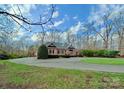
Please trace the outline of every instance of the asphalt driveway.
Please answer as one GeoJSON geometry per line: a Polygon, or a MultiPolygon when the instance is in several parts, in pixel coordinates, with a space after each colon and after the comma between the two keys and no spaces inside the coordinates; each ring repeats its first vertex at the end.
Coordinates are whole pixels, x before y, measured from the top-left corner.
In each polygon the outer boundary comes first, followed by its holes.
{"type": "Polygon", "coordinates": [[[25,64],[34,66],[45,67],[61,68],[70,69],[85,70],[101,71],[110,72],[117,72],[124,73],[124,65],[105,65],[93,64],[80,62],[80,60],[83,58],[77,57],[68,58],[64,58],[48,59],[43,59],[45,60],[41,59],[39,60],[35,57],[30,57],[26,58],[12,59],[9,61],[20,64],[25,64]]]}

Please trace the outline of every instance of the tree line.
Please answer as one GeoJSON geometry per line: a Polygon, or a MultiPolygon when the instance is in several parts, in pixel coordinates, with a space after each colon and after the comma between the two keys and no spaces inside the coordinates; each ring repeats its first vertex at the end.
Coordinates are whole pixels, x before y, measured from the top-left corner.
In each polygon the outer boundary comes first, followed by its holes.
{"type": "Polygon", "coordinates": [[[31,19],[27,17],[24,16],[21,9],[20,10],[20,5],[16,5],[17,8],[19,12],[17,14],[13,7],[9,5],[5,5],[4,8],[0,8],[0,48],[7,51],[11,53],[15,51],[21,51],[19,50],[27,51],[28,49],[36,47],[47,42],[60,42],[64,45],[72,44],[75,47],[81,49],[98,49],[115,50],[124,51],[124,42],[123,44],[124,38],[124,6],[122,5],[115,5],[114,7],[110,5],[106,5],[106,9],[102,9],[105,11],[97,10],[90,15],[88,20],[86,22],[82,21],[80,25],[80,29],[74,33],[70,28],[64,29],[55,27],[54,24],[54,20],[53,15],[56,10],[57,5],[49,5],[50,9],[47,14],[47,16],[42,16],[42,12],[41,11],[41,16],[40,14],[37,22],[31,21],[31,19]],[[25,32],[30,34],[23,35],[19,38],[14,38],[19,36],[19,30],[23,30],[22,29],[28,32],[25,32]],[[37,39],[35,43],[30,44],[31,34],[35,36],[37,39]],[[40,27],[39,31],[37,32],[29,29],[33,26],[37,26],[40,27]],[[8,11],[10,8],[13,9],[13,13],[12,13],[8,11]],[[52,27],[49,26],[53,25],[52,26],[52,27]]]}

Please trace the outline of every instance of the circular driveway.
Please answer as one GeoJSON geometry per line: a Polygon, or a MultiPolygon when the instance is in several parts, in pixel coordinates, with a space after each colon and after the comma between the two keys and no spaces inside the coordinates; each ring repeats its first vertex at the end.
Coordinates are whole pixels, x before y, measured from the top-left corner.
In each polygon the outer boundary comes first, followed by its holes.
{"type": "Polygon", "coordinates": [[[83,59],[79,57],[63,58],[47,59],[38,59],[35,57],[30,57],[26,58],[12,59],[10,61],[15,63],[22,64],[33,65],[31,66],[46,67],[61,68],[70,69],[85,70],[101,71],[110,72],[117,72],[124,73],[124,65],[105,65],[93,64],[80,62],[81,59],[83,59]]]}

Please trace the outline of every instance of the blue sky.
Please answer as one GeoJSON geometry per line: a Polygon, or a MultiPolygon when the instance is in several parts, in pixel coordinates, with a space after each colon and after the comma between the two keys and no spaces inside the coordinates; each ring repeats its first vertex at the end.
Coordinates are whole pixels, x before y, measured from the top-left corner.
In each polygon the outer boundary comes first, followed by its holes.
{"type": "Polygon", "coordinates": [[[66,26],[70,26],[74,25],[79,21],[86,21],[86,20],[90,13],[91,9],[91,7],[95,6],[93,5],[73,5],[69,4],[71,5],[58,5],[57,4],[58,10],[60,13],[60,14],[59,18],[62,19],[66,14],[68,17],[70,19],[65,22],[67,23],[63,25],[66,26]]]}
{"type": "MultiPolygon", "coordinates": [[[[80,20],[80,22],[82,21],[87,22],[87,18],[88,18],[92,10],[92,8],[97,7],[97,5],[89,4],[57,4],[56,7],[56,11],[58,14],[56,18],[54,18],[54,22],[56,22],[54,23],[60,22],[60,23],[61,24],[56,27],[59,28],[63,28],[63,30],[65,30],[69,28],[74,25],[76,25],[80,20]],[[60,21],[64,21],[62,24],[60,21]]],[[[34,20],[38,20],[39,18],[39,14],[43,13],[41,12],[45,13],[44,12],[47,8],[47,6],[43,5],[35,5],[35,8],[31,8],[30,10],[31,18],[34,20]]],[[[38,28],[37,30],[39,30],[38,28]]],[[[36,28],[35,29],[36,31],[36,28]]]]}
{"type": "MultiPolygon", "coordinates": [[[[113,13],[115,13],[124,9],[123,5],[113,5],[93,4],[57,4],[56,7],[54,14],[53,12],[53,16],[54,28],[55,26],[58,30],[59,29],[64,32],[64,31],[68,31],[72,33],[72,34],[76,34],[79,33],[79,34],[83,33],[84,29],[86,30],[82,24],[93,21],[97,23],[96,24],[95,26],[98,26],[102,24],[102,21],[101,16],[107,11],[113,11],[113,13]]],[[[31,4],[27,5],[26,4],[22,5],[19,5],[20,8],[22,13],[25,17],[27,17],[33,22],[39,22],[40,16],[41,14],[43,20],[47,17],[49,16],[50,6],[50,5],[41,4],[35,5],[37,4],[31,4]]],[[[32,26],[32,32],[41,32],[42,30],[40,26],[32,26]]],[[[13,7],[17,14],[20,14],[18,9],[16,5],[11,5],[9,6],[13,6],[13,7]]],[[[27,31],[21,30],[20,34],[23,35],[27,31]]],[[[97,30],[101,31],[104,30],[104,27],[103,27],[97,30]]],[[[10,8],[9,12],[14,13],[13,11],[14,10],[10,8]]],[[[33,36],[34,33],[32,33],[28,32],[28,34],[33,36]]],[[[49,23],[48,28],[52,27],[49,23]]],[[[114,15],[110,16],[113,17],[113,16],[114,15]]],[[[23,24],[24,26],[26,25],[24,24],[23,24]]],[[[36,36],[35,37],[36,39],[36,36]]]]}
{"type": "Polygon", "coordinates": [[[85,20],[90,13],[92,7],[96,5],[85,5],[87,4],[83,5],[73,5],[69,4],[71,5],[57,5],[57,7],[58,7],[60,12],[62,15],[66,14],[71,18],[75,17],[76,16],[79,18],[77,19],[84,20],[85,20]]]}
{"type": "MultiPolygon", "coordinates": [[[[93,8],[96,7],[97,7],[97,5],[89,4],[57,4],[56,7],[55,11],[53,15],[53,18],[54,26],[59,29],[63,31],[67,31],[69,29],[76,31],[74,32],[78,31],[81,25],[81,22],[87,22],[87,20],[92,11],[93,8]]],[[[23,16],[27,17],[33,22],[39,22],[40,16],[40,15],[43,16],[45,15],[46,18],[46,15],[49,16],[48,14],[50,7],[50,5],[42,4],[21,4],[23,5],[19,5],[21,12],[23,15],[23,16]]],[[[18,5],[8,5],[7,10],[8,9],[9,9],[8,11],[13,14],[14,13],[18,14],[19,16],[20,12],[17,6],[18,5]]],[[[22,29],[19,33],[19,35],[20,37],[24,35],[33,35],[34,33],[31,33],[27,31],[24,30],[26,29],[22,29]]],[[[42,30],[40,26],[31,26],[32,30],[32,32],[41,32],[42,30]]],[[[16,20],[28,29],[29,26],[25,24],[23,24],[20,20],[16,20]]],[[[0,8],[5,8],[7,5],[0,5],[0,8]]],[[[17,28],[17,25],[14,27],[17,28]]]]}

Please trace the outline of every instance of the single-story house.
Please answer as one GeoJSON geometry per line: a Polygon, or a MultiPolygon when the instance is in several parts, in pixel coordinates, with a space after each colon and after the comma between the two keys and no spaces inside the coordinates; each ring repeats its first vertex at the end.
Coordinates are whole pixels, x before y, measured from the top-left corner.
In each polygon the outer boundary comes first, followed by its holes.
{"type": "Polygon", "coordinates": [[[74,48],[72,45],[70,45],[67,47],[62,47],[64,48],[60,47],[58,47],[53,43],[51,43],[47,45],[48,49],[48,55],[62,56],[79,56],[79,50],[74,48]]]}

